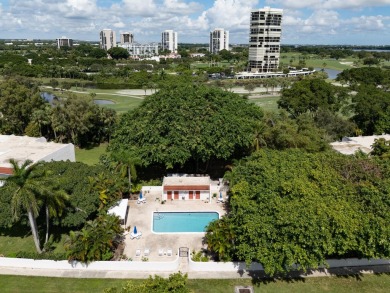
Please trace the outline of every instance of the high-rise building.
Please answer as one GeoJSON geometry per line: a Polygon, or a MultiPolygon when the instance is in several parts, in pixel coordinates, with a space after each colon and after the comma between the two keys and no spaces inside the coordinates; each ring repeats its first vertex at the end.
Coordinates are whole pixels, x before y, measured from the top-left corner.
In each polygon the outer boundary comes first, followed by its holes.
{"type": "Polygon", "coordinates": [[[62,47],[72,47],[73,45],[73,40],[65,37],[64,35],[63,37],[56,39],[57,43],[57,48],[60,49],[62,47]]]}
{"type": "Polygon", "coordinates": [[[103,29],[100,33],[100,47],[105,50],[108,50],[114,47],[116,47],[116,38],[115,31],[114,31],[110,29],[103,29]]]}
{"type": "Polygon", "coordinates": [[[120,38],[120,44],[122,45],[126,44],[130,44],[134,43],[134,35],[132,33],[128,32],[123,32],[125,33],[121,33],[120,38]]]}
{"type": "Polygon", "coordinates": [[[224,30],[225,29],[217,28],[213,30],[215,31],[210,32],[210,40],[209,51],[213,54],[215,54],[224,49],[229,50],[229,32],[224,30]]]}
{"type": "Polygon", "coordinates": [[[177,38],[177,32],[175,32],[172,30],[164,30],[166,31],[162,32],[162,40],[161,44],[162,50],[168,50],[172,53],[177,53],[177,43],[178,45],[177,38]]]}
{"type": "Polygon", "coordinates": [[[277,70],[279,65],[280,51],[280,42],[282,30],[281,26],[283,11],[282,9],[276,9],[268,7],[264,7],[263,9],[255,10],[251,10],[250,27],[249,56],[248,72],[272,72],[277,70]]]}

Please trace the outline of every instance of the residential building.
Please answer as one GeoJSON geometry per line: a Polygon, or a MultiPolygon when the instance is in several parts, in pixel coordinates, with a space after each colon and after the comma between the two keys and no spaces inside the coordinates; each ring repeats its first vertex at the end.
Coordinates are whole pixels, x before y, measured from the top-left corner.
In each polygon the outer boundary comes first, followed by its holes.
{"type": "Polygon", "coordinates": [[[116,47],[116,36],[115,31],[114,31],[110,29],[103,29],[100,33],[100,48],[105,49],[103,50],[108,50],[114,47],[116,47]]]}
{"type": "Polygon", "coordinates": [[[132,44],[134,41],[134,35],[132,33],[128,32],[123,32],[125,33],[121,33],[120,38],[120,44],[123,45],[128,44],[132,44]]]}
{"type": "Polygon", "coordinates": [[[335,150],[343,154],[352,155],[359,151],[368,154],[372,151],[372,146],[376,139],[382,138],[386,140],[390,140],[390,134],[384,134],[380,135],[367,136],[349,137],[343,137],[341,142],[334,142],[330,143],[331,147],[335,150]]]}
{"type": "Polygon", "coordinates": [[[267,7],[262,8],[264,9],[251,10],[250,25],[249,56],[248,71],[253,72],[273,72],[278,69],[280,56],[280,43],[282,31],[281,23],[282,23],[283,10],[267,7]]]}
{"type": "Polygon", "coordinates": [[[68,160],[74,162],[75,160],[75,149],[73,144],[63,144],[51,142],[47,142],[44,137],[37,138],[37,137],[20,136],[10,135],[0,135],[0,178],[12,175],[12,166],[9,162],[10,159],[14,159],[20,163],[24,163],[26,160],[30,160],[34,163],[40,161],[44,161],[48,162],[53,161],[64,161],[68,160]]]}
{"type": "Polygon", "coordinates": [[[143,44],[135,42],[130,43],[122,44],[121,43],[120,47],[127,49],[129,53],[131,58],[136,58],[134,59],[141,58],[146,58],[154,56],[157,56],[159,53],[159,44],[154,42],[155,43],[149,43],[143,44]]]}
{"type": "Polygon", "coordinates": [[[162,50],[168,50],[172,53],[177,53],[177,48],[178,48],[177,44],[178,44],[177,32],[175,32],[172,30],[164,30],[166,31],[162,32],[162,40],[161,44],[162,50]]]}
{"type": "Polygon", "coordinates": [[[211,180],[209,176],[199,176],[184,174],[175,174],[177,175],[168,176],[164,177],[162,187],[163,185],[163,189],[162,200],[211,200],[211,180]]]}
{"type": "Polygon", "coordinates": [[[210,39],[209,50],[212,54],[216,54],[220,51],[224,49],[229,51],[229,32],[221,28],[217,28],[210,32],[210,39]]]}
{"type": "Polygon", "coordinates": [[[72,47],[73,45],[73,40],[68,38],[64,36],[63,36],[60,38],[56,39],[57,43],[57,48],[60,49],[62,47],[72,47]]]}

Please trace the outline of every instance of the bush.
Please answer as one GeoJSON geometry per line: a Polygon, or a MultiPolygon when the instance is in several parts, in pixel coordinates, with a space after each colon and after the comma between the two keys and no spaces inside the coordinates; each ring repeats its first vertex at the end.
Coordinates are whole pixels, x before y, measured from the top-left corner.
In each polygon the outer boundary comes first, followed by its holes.
{"type": "Polygon", "coordinates": [[[192,256],[191,260],[192,259],[195,262],[208,262],[209,260],[209,258],[205,255],[204,255],[202,251],[197,252],[193,251],[192,256]]]}
{"type": "MultiPolygon", "coordinates": [[[[64,253],[45,252],[41,253],[33,252],[20,251],[15,254],[16,259],[17,258],[24,258],[38,260],[56,260],[54,261],[62,260],[66,260],[66,254],[64,253]]],[[[11,256],[12,255],[8,256],[11,257],[11,256]]]]}

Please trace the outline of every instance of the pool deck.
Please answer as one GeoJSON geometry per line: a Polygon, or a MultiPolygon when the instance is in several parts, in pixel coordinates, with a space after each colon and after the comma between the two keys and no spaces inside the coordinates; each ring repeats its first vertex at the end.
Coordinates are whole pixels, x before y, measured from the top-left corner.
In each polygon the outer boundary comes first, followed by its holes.
{"type": "Polygon", "coordinates": [[[182,200],[168,201],[164,204],[162,204],[152,196],[147,197],[146,203],[138,204],[136,200],[129,200],[129,210],[126,227],[131,226],[130,233],[135,225],[137,227],[137,231],[142,233],[141,239],[130,239],[129,235],[126,235],[125,242],[126,246],[124,252],[126,256],[134,261],[141,261],[144,256],[144,250],[147,248],[151,251],[147,257],[149,261],[174,261],[177,257],[178,251],[180,247],[188,247],[192,253],[193,250],[198,251],[204,247],[203,240],[205,233],[186,233],[164,234],[157,234],[152,232],[152,214],[157,211],[162,212],[171,212],[188,211],[193,212],[198,211],[217,211],[222,217],[226,212],[224,203],[217,203],[216,198],[212,199],[210,203],[206,203],[200,200],[182,200]],[[166,253],[167,249],[172,249],[172,256],[163,255],[159,257],[160,248],[166,253]],[[141,256],[136,256],[136,249],[141,250],[141,256]]]}

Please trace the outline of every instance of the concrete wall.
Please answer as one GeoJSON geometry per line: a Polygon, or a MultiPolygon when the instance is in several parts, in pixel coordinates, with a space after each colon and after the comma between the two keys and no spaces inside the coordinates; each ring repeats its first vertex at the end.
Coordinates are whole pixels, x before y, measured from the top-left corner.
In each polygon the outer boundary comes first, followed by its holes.
{"type": "Polygon", "coordinates": [[[179,257],[175,260],[171,262],[158,262],[126,261],[99,261],[93,262],[87,265],[79,262],[70,263],[67,261],[37,260],[18,258],[12,258],[0,257],[0,267],[15,268],[43,269],[56,270],[79,270],[102,271],[133,271],[156,272],[177,271],[179,267],[179,257]]]}
{"type": "MultiPolygon", "coordinates": [[[[189,271],[206,272],[212,272],[216,271],[221,272],[231,272],[244,271],[246,270],[246,266],[245,262],[195,262],[190,259],[189,262],[189,271]]],[[[342,260],[333,259],[327,260],[329,268],[355,267],[363,266],[364,267],[369,266],[386,265],[390,265],[390,259],[371,259],[373,260],[352,258],[350,259],[340,259],[342,260]]],[[[253,270],[260,271],[264,270],[262,265],[258,263],[252,263],[251,267],[247,270],[253,270]]],[[[322,266],[318,268],[326,268],[322,266]]]]}
{"type": "Polygon", "coordinates": [[[48,155],[42,158],[41,157],[41,161],[47,161],[45,162],[56,161],[66,161],[68,160],[72,162],[75,162],[75,150],[74,145],[70,143],[65,145],[60,149],[51,153],[48,155]]]}

